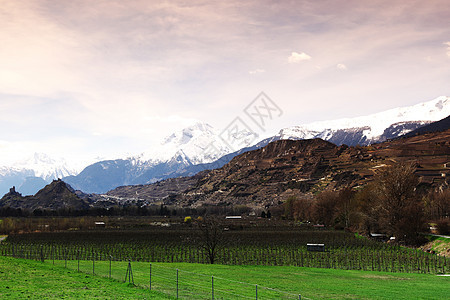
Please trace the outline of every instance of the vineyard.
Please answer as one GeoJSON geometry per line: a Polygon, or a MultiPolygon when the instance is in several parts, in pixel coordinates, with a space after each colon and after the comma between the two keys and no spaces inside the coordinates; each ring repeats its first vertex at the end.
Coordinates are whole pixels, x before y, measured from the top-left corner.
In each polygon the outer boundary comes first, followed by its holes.
{"type": "MultiPolygon", "coordinates": [[[[450,259],[414,249],[379,242],[356,236],[350,233],[339,231],[307,230],[289,227],[282,227],[268,228],[247,228],[240,230],[232,230],[224,232],[224,242],[217,250],[216,264],[229,265],[252,265],[291,266],[374,271],[435,274],[450,273],[450,259]],[[325,244],[325,252],[315,252],[307,251],[306,243],[318,243],[325,244]]],[[[112,230],[108,229],[85,231],[48,232],[11,235],[0,244],[0,255],[39,260],[76,261],[127,261],[166,262],[209,263],[207,253],[199,247],[201,236],[196,228],[180,226],[167,228],[158,227],[139,230],[112,230]]]]}

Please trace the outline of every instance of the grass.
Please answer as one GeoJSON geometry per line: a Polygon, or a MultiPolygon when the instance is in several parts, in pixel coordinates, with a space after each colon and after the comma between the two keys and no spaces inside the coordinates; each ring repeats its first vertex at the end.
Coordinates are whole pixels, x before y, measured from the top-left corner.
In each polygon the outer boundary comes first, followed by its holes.
{"type": "MultiPolygon", "coordinates": [[[[185,299],[211,299],[212,281],[214,275],[214,287],[215,299],[255,299],[256,293],[256,284],[258,284],[258,299],[298,299],[298,295],[302,294],[302,299],[447,299],[450,294],[450,278],[424,274],[395,273],[309,268],[282,266],[245,266],[211,265],[180,263],[152,263],[152,289],[176,297],[177,275],[177,268],[179,281],[179,297],[185,299]]],[[[150,263],[132,261],[131,265],[135,284],[147,289],[149,284],[150,263]]],[[[112,278],[124,281],[128,262],[112,262],[112,278]]],[[[101,276],[109,277],[109,261],[94,262],[95,273],[101,276]]],[[[92,261],[80,261],[80,268],[82,272],[92,273],[92,261]]],[[[68,261],[68,268],[74,270],[78,268],[77,261],[68,261]]],[[[55,261],[56,266],[64,267],[65,261],[55,261]]],[[[123,288],[129,290],[126,286],[118,284],[123,288]]]]}
{"type": "Polygon", "coordinates": [[[79,299],[83,298],[88,299],[169,299],[166,295],[156,292],[151,292],[109,279],[77,272],[73,270],[63,268],[47,263],[43,263],[29,260],[0,257],[0,299],[79,299]]]}
{"type": "Polygon", "coordinates": [[[433,250],[437,253],[441,253],[443,254],[448,252],[448,249],[450,249],[450,238],[431,236],[430,235],[430,240],[432,243],[432,250],[433,250]]]}

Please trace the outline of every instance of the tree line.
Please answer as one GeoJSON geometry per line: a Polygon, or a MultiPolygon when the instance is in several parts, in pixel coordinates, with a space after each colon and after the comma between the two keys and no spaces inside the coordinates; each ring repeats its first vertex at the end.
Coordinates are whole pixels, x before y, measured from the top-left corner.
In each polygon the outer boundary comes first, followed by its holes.
{"type": "Polygon", "coordinates": [[[300,198],[290,197],[284,204],[284,217],[299,221],[319,223],[339,229],[348,229],[354,231],[366,233],[382,233],[395,237],[397,241],[409,244],[415,244],[420,243],[423,237],[420,233],[427,231],[430,223],[435,223],[440,234],[448,234],[449,228],[450,192],[449,187],[429,190],[422,189],[415,173],[415,165],[410,163],[399,163],[386,168],[377,175],[372,182],[358,189],[347,188],[336,191],[324,191],[312,198],[300,198]]]}

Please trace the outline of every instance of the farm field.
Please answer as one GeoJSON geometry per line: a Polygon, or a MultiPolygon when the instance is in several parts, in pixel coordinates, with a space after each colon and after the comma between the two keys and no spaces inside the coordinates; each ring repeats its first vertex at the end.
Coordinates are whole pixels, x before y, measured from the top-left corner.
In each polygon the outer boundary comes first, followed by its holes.
{"type": "Polygon", "coordinates": [[[46,261],[45,263],[29,260],[0,257],[0,299],[25,298],[54,298],[125,299],[176,299],[176,270],[179,269],[179,299],[211,299],[211,280],[214,275],[215,299],[255,299],[256,287],[258,283],[258,299],[298,299],[299,293],[303,299],[447,299],[450,292],[450,278],[426,274],[412,274],[368,271],[340,270],[286,266],[238,266],[177,263],[152,263],[152,292],[149,291],[149,262],[131,262],[134,282],[139,287],[132,287],[124,282],[128,262],[113,262],[112,269],[112,280],[102,277],[109,277],[109,261],[95,262],[95,275],[91,275],[92,269],[92,261],[80,261],[80,273],[76,261],[67,261],[67,269],[64,261],[46,261]],[[171,297],[165,296],[167,292],[171,297]]]}
{"type": "MultiPolygon", "coordinates": [[[[450,258],[396,245],[374,241],[341,231],[311,230],[301,230],[297,228],[281,228],[250,228],[225,232],[221,244],[217,245],[215,263],[227,265],[256,265],[312,267],[351,270],[378,271],[408,273],[450,274],[450,258]],[[325,252],[313,252],[307,251],[306,243],[325,244],[325,252]]],[[[209,259],[207,252],[199,246],[203,241],[195,228],[157,228],[141,230],[107,230],[48,232],[11,235],[0,244],[0,255],[41,260],[95,260],[132,261],[208,263],[209,259]]]]}

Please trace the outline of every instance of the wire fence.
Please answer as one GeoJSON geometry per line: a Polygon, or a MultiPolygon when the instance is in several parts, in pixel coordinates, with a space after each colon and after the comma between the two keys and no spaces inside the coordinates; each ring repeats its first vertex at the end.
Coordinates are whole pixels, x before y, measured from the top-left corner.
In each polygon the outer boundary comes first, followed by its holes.
{"type": "Polygon", "coordinates": [[[92,253],[87,261],[85,254],[81,260],[81,255],[69,255],[69,252],[65,253],[56,253],[49,257],[38,251],[22,251],[13,256],[17,257],[36,260],[85,273],[104,277],[123,282],[146,289],[160,292],[177,299],[306,299],[310,299],[297,293],[289,292],[257,284],[239,281],[217,276],[188,271],[162,265],[159,263],[154,263],[142,261],[120,260],[116,259],[112,256],[101,255],[97,253],[92,253]]]}

